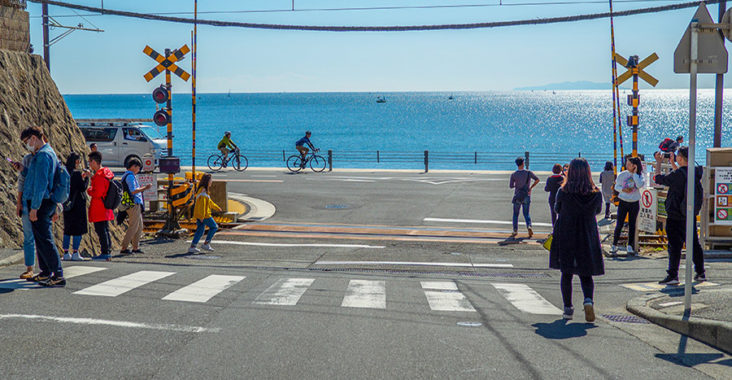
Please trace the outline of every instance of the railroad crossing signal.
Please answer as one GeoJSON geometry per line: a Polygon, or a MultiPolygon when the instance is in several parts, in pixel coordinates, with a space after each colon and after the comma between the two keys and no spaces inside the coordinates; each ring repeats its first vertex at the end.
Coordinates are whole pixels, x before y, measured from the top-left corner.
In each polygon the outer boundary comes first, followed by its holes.
{"type": "MultiPolygon", "coordinates": [[[[637,72],[638,76],[649,84],[655,87],[659,80],[642,70],[660,58],[654,53],[638,63],[637,61],[637,56],[636,56],[637,72]]],[[[617,62],[623,66],[629,68],[626,72],[619,76],[618,75],[616,86],[622,83],[633,76],[634,74],[631,66],[629,66],[629,60],[626,59],[619,54],[616,53],[615,57],[617,62]]]]}
{"type": "Polygon", "coordinates": [[[184,70],[178,67],[175,63],[183,59],[183,58],[190,50],[187,45],[183,45],[180,49],[175,50],[166,57],[158,53],[150,47],[146,45],[146,46],[143,50],[144,53],[152,58],[159,63],[159,64],[143,76],[148,82],[156,76],[167,69],[179,76],[179,77],[185,81],[189,79],[190,75],[184,70]]]}
{"type": "Polygon", "coordinates": [[[632,157],[637,157],[637,136],[639,120],[639,115],[638,111],[639,103],[638,77],[642,79],[651,85],[655,87],[659,80],[642,70],[657,60],[659,56],[655,53],[639,62],[639,56],[631,56],[627,59],[616,53],[615,56],[616,61],[627,68],[628,70],[617,78],[615,86],[617,86],[632,77],[633,83],[632,95],[628,95],[628,104],[633,108],[632,115],[627,116],[627,125],[633,126],[632,153],[632,157]]]}

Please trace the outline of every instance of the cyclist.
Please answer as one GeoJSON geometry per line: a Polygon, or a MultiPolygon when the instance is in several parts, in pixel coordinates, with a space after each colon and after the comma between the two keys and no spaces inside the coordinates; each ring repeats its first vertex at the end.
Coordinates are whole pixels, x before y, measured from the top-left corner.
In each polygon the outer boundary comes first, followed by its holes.
{"type": "Polygon", "coordinates": [[[223,167],[226,167],[228,160],[228,156],[229,152],[234,152],[238,147],[231,139],[231,132],[226,131],[223,137],[218,144],[217,148],[221,151],[223,158],[223,167]]]}
{"type": "Polygon", "coordinates": [[[296,148],[300,153],[302,158],[300,166],[302,168],[304,168],[306,163],[306,156],[309,150],[305,145],[306,143],[313,151],[318,152],[316,151],[320,150],[314,147],[310,140],[311,132],[306,130],[305,137],[299,139],[296,143],[296,148]]]}

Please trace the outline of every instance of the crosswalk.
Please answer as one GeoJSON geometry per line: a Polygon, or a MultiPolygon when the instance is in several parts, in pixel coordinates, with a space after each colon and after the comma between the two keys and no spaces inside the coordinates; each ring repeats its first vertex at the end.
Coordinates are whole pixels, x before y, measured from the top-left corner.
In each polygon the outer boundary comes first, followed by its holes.
{"type": "MultiPolygon", "coordinates": [[[[72,296],[110,297],[119,297],[136,289],[143,288],[167,278],[175,278],[176,272],[166,271],[142,270],[105,280],[71,292],[72,296]]],[[[441,312],[475,313],[477,308],[453,280],[419,281],[419,289],[424,295],[423,299],[432,311],[441,312]]],[[[161,298],[162,301],[205,303],[229,289],[243,282],[247,276],[223,275],[210,275],[174,290],[161,298]]],[[[296,306],[318,280],[314,278],[294,277],[281,277],[276,279],[250,302],[255,305],[271,306],[275,307],[296,306]]],[[[349,279],[347,287],[342,292],[342,300],[339,307],[350,308],[383,310],[387,308],[388,280],[349,279]]],[[[523,312],[533,314],[558,315],[562,312],[527,285],[507,283],[489,283],[495,290],[517,309],[523,312]]],[[[108,268],[92,266],[75,265],[65,268],[65,278],[72,278],[94,274],[98,274],[95,278],[103,278],[108,268]]],[[[0,280],[0,289],[24,289],[38,287],[38,285],[22,280],[0,280]]],[[[396,281],[394,287],[417,286],[403,281],[396,281]]],[[[170,284],[166,282],[166,292],[170,291],[170,284]]],[[[396,290],[392,295],[401,293],[396,290]]]]}

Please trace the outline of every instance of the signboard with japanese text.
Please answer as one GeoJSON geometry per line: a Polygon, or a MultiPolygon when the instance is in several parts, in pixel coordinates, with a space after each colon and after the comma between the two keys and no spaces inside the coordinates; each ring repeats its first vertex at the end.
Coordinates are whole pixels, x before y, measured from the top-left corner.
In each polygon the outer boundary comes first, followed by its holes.
{"type": "Polygon", "coordinates": [[[157,182],[157,175],[152,173],[137,173],[137,179],[141,186],[144,186],[148,184],[152,185],[150,189],[148,189],[143,192],[143,196],[145,201],[158,201],[157,182]]]}
{"type": "Polygon", "coordinates": [[[732,225],[732,197],[732,167],[727,168],[715,168],[714,209],[715,211],[714,224],[721,224],[732,225]]]}
{"type": "Polygon", "coordinates": [[[640,209],[638,219],[638,230],[651,233],[656,233],[657,217],[657,190],[650,188],[644,188],[641,190],[640,209]]]}

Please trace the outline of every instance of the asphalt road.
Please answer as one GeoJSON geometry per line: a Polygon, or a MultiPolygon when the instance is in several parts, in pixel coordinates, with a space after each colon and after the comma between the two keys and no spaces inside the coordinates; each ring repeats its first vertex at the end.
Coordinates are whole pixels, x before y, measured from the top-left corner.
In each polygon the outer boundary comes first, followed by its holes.
{"type": "MultiPolygon", "coordinates": [[[[324,378],[606,378],[611,379],[732,378],[732,357],[631,316],[625,309],[626,300],[654,289],[643,288],[663,277],[666,260],[645,258],[606,260],[606,276],[596,277],[596,324],[584,324],[579,286],[575,286],[575,319],[567,324],[560,317],[559,274],[547,268],[547,253],[528,238],[517,244],[499,245],[510,230],[510,197],[506,174],[357,172],[287,174],[282,171],[253,171],[219,174],[214,177],[229,180],[229,191],[269,201],[278,208],[273,218],[216,235],[215,252],[197,256],[185,255],[186,241],[145,243],[146,253],[102,263],[65,263],[69,286],[59,289],[43,289],[15,280],[21,266],[0,267],[0,308],[0,373],[2,378],[173,378],[324,378]]],[[[728,260],[709,263],[710,287],[732,283],[732,265],[728,260]]],[[[549,223],[544,191],[534,193],[532,215],[535,223],[549,223]]],[[[538,233],[550,227],[536,225],[538,233]]]]}

